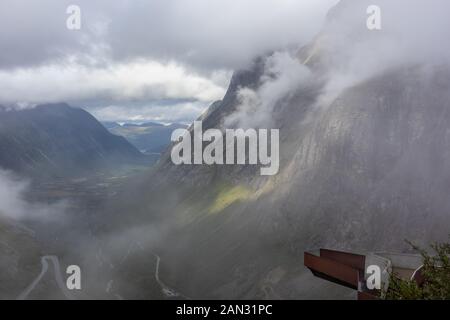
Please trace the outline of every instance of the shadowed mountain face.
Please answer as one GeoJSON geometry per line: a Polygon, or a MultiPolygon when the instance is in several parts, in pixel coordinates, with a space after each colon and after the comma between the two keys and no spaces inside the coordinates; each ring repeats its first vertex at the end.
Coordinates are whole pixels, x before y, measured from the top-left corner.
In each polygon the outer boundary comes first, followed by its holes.
{"type": "Polygon", "coordinates": [[[124,164],[143,163],[147,160],[140,152],[123,138],[110,133],[92,116],[84,110],[71,107],[65,104],[50,104],[37,106],[34,108],[17,111],[0,108],[0,167],[22,173],[36,175],[56,175],[69,176],[95,169],[124,164]]]}
{"type": "Polygon", "coordinates": [[[449,232],[450,212],[450,113],[450,70],[447,65],[411,57],[372,64],[374,57],[361,55],[375,50],[378,43],[387,43],[383,36],[369,33],[365,27],[365,9],[370,2],[346,0],[330,12],[327,24],[313,42],[287,58],[286,68],[274,72],[274,56],[259,59],[249,69],[237,72],[223,101],[216,103],[204,119],[204,128],[224,128],[231,118],[241,120],[270,119],[254,126],[280,128],[280,173],[273,177],[261,177],[255,166],[174,166],[167,152],[155,170],[128,194],[137,215],[130,220],[158,223],[170,230],[161,237],[160,251],[168,279],[188,296],[208,298],[288,298],[347,297],[346,293],[309,277],[302,266],[303,250],[320,247],[327,247],[355,250],[378,250],[403,251],[408,247],[403,241],[407,239],[421,243],[445,239],[449,232]],[[268,89],[277,90],[280,94],[272,99],[272,104],[257,103],[248,110],[242,100],[242,88],[247,88],[264,98],[268,89]],[[287,91],[279,90],[277,79],[283,80],[283,75],[288,75],[286,83],[299,82],[287,91]],[[304,75],[300,80],[290,73],[292,61],[304,75]]]}

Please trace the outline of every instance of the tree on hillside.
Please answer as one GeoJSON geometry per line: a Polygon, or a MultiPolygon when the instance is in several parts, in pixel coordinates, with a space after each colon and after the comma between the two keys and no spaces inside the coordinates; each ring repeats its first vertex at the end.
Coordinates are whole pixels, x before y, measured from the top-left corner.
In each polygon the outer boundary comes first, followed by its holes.
{"type": "Polygon", "coordinates": [[[406,280],[402,279],[395,274],[391,274],[390,278],[389,287],[385,294],[385,298],[391,300],[450,300],[450,243],[433,243],[431,246],[435,254],[431,254],[424,250],[410,243],[413,248],[421,254],[423,261],[423,265],[421,272],[424,280],[422,284],[418,284],[413,280],[406,280]]]}

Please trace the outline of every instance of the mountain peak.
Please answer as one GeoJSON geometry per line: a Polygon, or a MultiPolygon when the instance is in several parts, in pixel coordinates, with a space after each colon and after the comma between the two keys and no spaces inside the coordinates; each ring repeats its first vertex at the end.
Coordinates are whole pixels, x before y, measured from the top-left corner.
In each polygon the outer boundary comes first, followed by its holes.
{"type": "Polygon", "coordinates": [[[55,104],[42,104],[29,109],[16,110],[12,112],[7,112],[0,117],[0,166],[19,172],[31,173],[42,172],[60,175],[70,175],[77,172],[92,170],[104,166],[110,166],[114,164],[137,163],[143,163],[147,160],[138,150],[122,137],[113,135],[96,120],[91,114],[80,108],[75,108],[65,103],[57,103],[55,104]]]}

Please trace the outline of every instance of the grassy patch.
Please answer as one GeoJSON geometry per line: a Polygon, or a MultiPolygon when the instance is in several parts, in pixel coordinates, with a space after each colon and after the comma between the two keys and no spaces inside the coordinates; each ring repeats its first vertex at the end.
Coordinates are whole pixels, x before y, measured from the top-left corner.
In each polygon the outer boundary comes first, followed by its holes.
{"type": "Polygon", "coordinates": [[[222,187],[213,203],[209,209],[209,213],[214,214],[222,211],[234,203],[240,201],[249,199],[253,194],[252,190],[243,186],[236,186],[234,187],[222,187]]]}

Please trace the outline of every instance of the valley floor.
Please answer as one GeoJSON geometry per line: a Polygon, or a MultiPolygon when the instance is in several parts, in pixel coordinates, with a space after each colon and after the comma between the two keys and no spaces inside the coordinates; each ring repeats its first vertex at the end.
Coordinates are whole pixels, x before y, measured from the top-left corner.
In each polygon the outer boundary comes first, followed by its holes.
{"type": "MultiPolygon", "coordinates": [[[[0,297],[6,299],[176,299],[227,297],[236,298],[236,288],[241,287],[243,291],[240,298],[273,299],[296,299],[323,298],[325,289],[329,298],[354,299],[352,292],[316,278],[302,267],[301,261],[284,258],[266,274],[262,275],[257,274],[258,265],[254,271],[242,267],[242,276],[230,280],[228,284],[201,295],[180,279],[189,279],[189,272],[177,270],[177,262],[167,258],[163,247],[152,244],[151,230],[140,230],[136,228],[120,233],[111,232],[108,228],[109,213],[105,209],[105,205],[126,187],[129,180],[141,173],[139,167],[132,170],[124,170],[113,175],[104,173],[89,177],[82,177],[74,179],[58,179],[36,182],[31,185],[26,195],[28,202],[52,205],[60,202],[63,212],[59,218],[47,220],[31,219],[21,222],[23,228],[33,234],[30,241],[36,247],[31,250],[21,242],[9,242],[17,259],[23,261],[13,277],[4,276],[9,272],[3,272],[3,282],[0,288],[0,297]],[[76,265],[81,268],[82,290],[65,291],[66,268],[70,265],[76,265]],[[256,273],[250,278],[245,278],[247,273],[256,273]]],[[[9,264],[3,262],[0,267],[4,271],[12,267],[14,260],[9,264]]],[[[123,211],[123,219],[130,213],[123,211]]]]}

